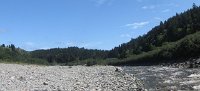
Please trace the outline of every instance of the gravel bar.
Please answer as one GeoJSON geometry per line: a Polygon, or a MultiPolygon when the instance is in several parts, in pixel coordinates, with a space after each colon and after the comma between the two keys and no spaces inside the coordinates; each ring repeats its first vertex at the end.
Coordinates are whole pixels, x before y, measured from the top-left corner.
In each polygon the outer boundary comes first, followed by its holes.
{"type": "Polygon", "coordinates": [[[89,67],[83,66],[45,66],[29,65],[9,64],[5,64],[1,63],[0,66],[0,91],[136,91],[141,90],[141,86],[142,86],[139,81],[133,75],[129,74],[123,72],[120,67],[108,66],[93,66],[89,67]]]}

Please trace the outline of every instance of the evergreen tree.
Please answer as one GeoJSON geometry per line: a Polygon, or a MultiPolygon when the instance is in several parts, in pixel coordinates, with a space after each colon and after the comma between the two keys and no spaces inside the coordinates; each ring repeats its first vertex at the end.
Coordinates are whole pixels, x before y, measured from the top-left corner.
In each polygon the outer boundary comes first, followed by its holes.
{"type": "Polygon", "coordinates": [[[1,47],[6,47],[5,44],[2,44],[1,47]]]}

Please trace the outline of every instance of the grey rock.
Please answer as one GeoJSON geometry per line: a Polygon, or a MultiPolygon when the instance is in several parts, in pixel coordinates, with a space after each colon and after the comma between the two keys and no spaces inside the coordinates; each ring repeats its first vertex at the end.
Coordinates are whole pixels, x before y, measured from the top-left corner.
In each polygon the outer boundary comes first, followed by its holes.
{"type": "Polygon", "coordinates": [[[0,89],[7,91],[58,91],[109,91],[131,91],[129,90],[137,91],[138,88],[142,88],[139,83],[139,80],[134,77],[134,76],[130,74],[124,73],[121,67],[107,66],[93,66],[89,67],[83,66],[70,66],[72,67],[66,66],[45,66],[29,65],[7,64],[2,64],[1,62],[0,67],[0,73],[1,71],[0,78],[0,89]],[[117,67],[117,71],[116,73],[116,69],[117,67]]]}

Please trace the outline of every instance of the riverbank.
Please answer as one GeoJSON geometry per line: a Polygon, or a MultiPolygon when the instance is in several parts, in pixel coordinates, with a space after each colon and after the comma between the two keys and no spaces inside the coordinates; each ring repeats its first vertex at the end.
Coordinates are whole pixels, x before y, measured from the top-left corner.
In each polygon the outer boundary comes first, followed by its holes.
{"type": "MultiPolygon", "coordinates": [[[[120,70],[116,71],[116,68],[117,67],[111,66],[93,66],[89,67],[83,66],[44,66],[30,65],[8,64],[2,64],[1,62],[0,67],[0,91],[33,91],[37,90],[50,91],[54,90],[57,91],[88,91],[136,91],[140,89],[141,89],[141,85],[139,81],[132,75],[125,73],[120,70]]],[[[122,68],[117,68],[117,69],[121,69],[122,68]]]]}
{"type": "Polygon", "coordinates": [[[170,63],[163,63],[158,66],[166,66],[176,68],[200,68],[200,57],[198,57],[194,58],[184,59],[174,60],[170,63]]]}
{"type": "Polygon", "coordinates": [[[146,90],[147,91],[200,91],[200,75],[199,68],[177,68],[158,66],[125,66],[121,68],[126,72],[132,74],[134,74],[135,77],[141,80],[144,84],[144,86],[143,86],[146,90]]]}

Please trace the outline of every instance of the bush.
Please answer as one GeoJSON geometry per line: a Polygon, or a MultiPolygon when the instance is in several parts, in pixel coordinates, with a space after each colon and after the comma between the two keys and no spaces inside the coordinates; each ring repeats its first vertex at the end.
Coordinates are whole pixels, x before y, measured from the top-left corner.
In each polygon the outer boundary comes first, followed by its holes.
{"type": "Polygon", "coordinates": [[[86,62],[86,66],[92,66],[97,64],[98,63],[94,60],[89,60],[86,62]]]}

